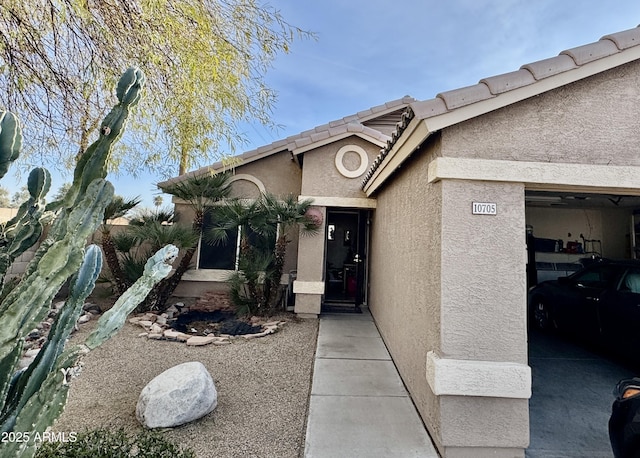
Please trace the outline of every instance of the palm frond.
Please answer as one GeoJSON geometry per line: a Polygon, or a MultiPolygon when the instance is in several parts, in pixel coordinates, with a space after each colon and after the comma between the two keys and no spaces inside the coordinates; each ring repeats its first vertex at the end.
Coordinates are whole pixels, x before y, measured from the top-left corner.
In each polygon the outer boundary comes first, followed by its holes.
{"type": "Polygon", "coordinates": [[[141,203],[141,197],[125,198],[121,196],[114,196],[111,202],[107,206],[104,213],[103,222],[105,224],[109,221],[123,216],[129,211],[141,203]]]}
{"type": "Polygon", "coordinates": [[[199,210],[204,209],[207,203],[219,201],[229,196],[231,189],[230,182],[231,174],[226,172],[221,173],[207,173],[200,175],[192,175],[182,180],[168,185],[163,188],[163,191],[185,201],[194,208],[199,210]]]}

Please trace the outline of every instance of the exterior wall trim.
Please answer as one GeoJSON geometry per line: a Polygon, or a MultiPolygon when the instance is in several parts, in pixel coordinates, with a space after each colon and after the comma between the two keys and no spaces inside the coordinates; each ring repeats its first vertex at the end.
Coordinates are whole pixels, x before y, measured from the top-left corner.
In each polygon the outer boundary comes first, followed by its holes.
{"type": "Polygon", "coordinates": [[[319,295],[324,294],[325,290],[325,283],[322,281],[305,281],[295,280],[293,284],[293,292],[297,294],[312,294],[319,295]]]}
{"type": "Polygon", "coordinates": [[[264,183],[256,177],[252,175],[248,174],[236,174],[229,179],[229,183],[242,180],[251,182],[257,187],[262,194],[266,194],[266,189],[264,183]]]}
{"type": "Polygon", "coordinates": [[[640,195],[640,166],[616,166],[589,164],[535,162],[438,157],[428,165],[428,182],[430,183],[445,179],[492,181],[525,183],[526,189],[561,190],[565,189],[575,191],[579,189],[589,192],[618,192],[631,195],[640,195]]]}
{"type": "Polygon", "coordinates": [[[505,398],[527,399],[531,398],[531,368],[523,364],[504,362],[460,360],[441,358],[431,350],[427,355],[426,374],[428,383],[435,395],[471,396],[505,398]]]}
{"type": "Polygon", "coordinates": [[[358,145],[349,144],[342,147],[339,150],[336,154],[334,162],[336,168],[341,175],[347,178],[356,178],[365,173],[369,165],[369,160],[366,151],[358,145]],[[343,165],[344,155],[349,152],[355,152],[360,157],[360,166],[355,170],[349,170],[343,165]]]}
{"type": "MultiPolygon", "coordinates": [[[[224,283],[228,281],[229,276],[235,272],[234,270],[214,269],[193,269],[186,271],[182,278],[183,281],[204,282],[219,282],[224,283]]],[[[289,274],[282,274],[280,282],[281,285],[287,285],[289,280],[289,274]]]]}
{"type": "Polygon", "coordinates": [[[314,196],[301,196],[297,200],[302,201],[308,199],[312,199],[313,201],[312,205],[316,206],[331,207],[349,207],[354,208],[375,209],[377,204],[376,199],[369,198],[345,197],[314,196]]]}

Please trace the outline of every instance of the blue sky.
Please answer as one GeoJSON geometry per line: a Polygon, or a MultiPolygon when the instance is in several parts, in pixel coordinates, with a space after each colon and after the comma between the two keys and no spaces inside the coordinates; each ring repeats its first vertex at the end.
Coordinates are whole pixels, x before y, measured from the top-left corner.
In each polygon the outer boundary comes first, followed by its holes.
{"type": "MultiPolygon", "coordinates": [[[[317,40],[296,41],[289,54],[279,56],[267,76],[267,83],[280,94],[272,115],[274,122],[282,127],[276,131],[269,131],[257,123],[243,126],[250,141],[245,151],[377,105],[409,95],[420,100],[433,98],[440,92],[475,84],[482,78],[512,71],[527,63],[555,56],[562,50],[593,42],[605,35],[636,27],[640,24],[640,2],[636,0],[611,2],[600,0],[407,0],[401,1],[379,0],[273,0],[269,3],[278,9],[291,24],[316,33],[317,40]]],[[[141,195],[146,206],[151,206],[156,183],[164,177],[142,175],[136,179],[126,176],[110,177],[118,194],[129,196],[141,195]]],[[[64,182],[64,178],[54,177],[53,190],[64,182]]],[[[13,190],[5,178],[3,185],[13,190]]]]}

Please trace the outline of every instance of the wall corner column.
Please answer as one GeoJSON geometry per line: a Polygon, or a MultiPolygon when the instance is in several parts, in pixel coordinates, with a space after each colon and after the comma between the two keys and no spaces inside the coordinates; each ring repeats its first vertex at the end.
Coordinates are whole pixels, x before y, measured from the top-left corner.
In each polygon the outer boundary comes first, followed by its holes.
{"type": "Polygon", "coordinates": [[[293,285],[293,290],[296,296],[294,312],[301,317],[312,317],[320,315],[325,286],[324,281],[324,269],[325,249],[326,207],[314,206],[312,210],[321,220],[320,228],[317,234],[310,236],[299,236],[297,277],[293,285]]]}

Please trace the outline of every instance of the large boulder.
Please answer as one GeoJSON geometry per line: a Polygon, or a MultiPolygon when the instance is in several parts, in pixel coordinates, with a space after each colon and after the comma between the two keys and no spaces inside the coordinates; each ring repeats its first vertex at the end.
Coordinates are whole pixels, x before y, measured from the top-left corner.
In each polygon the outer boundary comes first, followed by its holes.
{"type": "Polygon", "coordinates": [[[149,428],[172,427],[187,423],[203,416],[214,410],[217,405],[217,392],[212,378],[203,364],[199,362],[187,362],[173,367],[160,374],[150,381],[142,390],[136,408],[136,416],[141,423],[149,428]]]}

